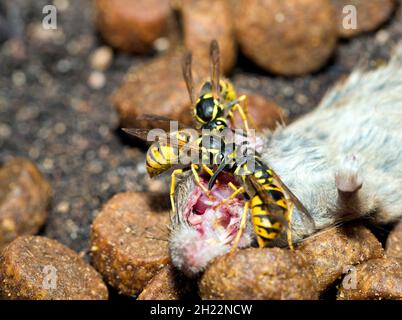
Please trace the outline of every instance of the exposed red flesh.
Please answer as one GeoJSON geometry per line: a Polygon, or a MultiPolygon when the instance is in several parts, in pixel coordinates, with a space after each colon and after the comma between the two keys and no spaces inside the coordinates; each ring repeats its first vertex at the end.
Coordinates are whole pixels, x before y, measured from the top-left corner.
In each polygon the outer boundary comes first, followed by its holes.
{"type": "MultiPolygon", "coordinates": [[[[205,235],[208,230],[210,234],[223,229],[227,232],[227,238],[223,240],[228,244],[232,242],[238,230],[242,210],[238,210],[244,207],[245,201],[244,197],[240,194],[235,198],[226,203],[221,205],[217,208],[213,208],[222,201],[230,197],[234,190],[227,185],[231,182],[238,187],[238,183],[230,175],[223,173],[218,178],[218,182],[215,184],[210,192],[209,198],[197,184],[188,198],[188,202],[183,213],[184,219],[186,219],[190,226],[197,230],[201,236],[205,235]]],[[[207,188],[209,176],[201,176],[201,184],[207,188]]]]}
{"type": "MultiPolygon", "coordinates": [[[[235,198],[222,205],[215,207],[223,200],[229,198],[234,191],[228,185],[229,181],[238,186],[232,175],[224,173],[218,176],[218,181],[209,193],[213,198],[212,200],[206,195],[199,185],[195,183],[186,199],[186,204],[179,214],[186,223],[178,225],[173,231],[170,240],[170,248],[172,263],[190,277],[195,275],[204,270],[210,261],[218,256],[228,253],[232,247],[235,238],[238,233],[240,222],[244,209],[246,199],[240,194],[235,198]]],[[[252,231],[247,227],[238,244],[238,248],[250,246],[253,240],[252,231]]],[[[209,179],[209,175],[201,176],[201,184],[206,187],[209,179]]]]}

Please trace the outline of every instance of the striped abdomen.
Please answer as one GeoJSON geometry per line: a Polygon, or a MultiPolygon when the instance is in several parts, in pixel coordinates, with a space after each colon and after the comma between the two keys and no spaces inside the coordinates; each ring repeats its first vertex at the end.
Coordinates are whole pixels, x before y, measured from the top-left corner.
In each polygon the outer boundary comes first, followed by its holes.
{"type": "Polygon", "coordinates": [[[155,143],[151,145],[147,152],[146,157],[146,168],[148,173],[150,177],[156,176],[168,170],[173,166],[178,163],[178,148],[172,146],[168,144],[159,142],[155,142],[155,143]]]}
{"type": "MultiPolygon", "coordinates": [[[[272,240],[276,239],[283,230],[283,226],[281,222],[272,215],[271,208],[270,210],[257,193],[251,200],[251,213],[254,232],[256,234],[259,247],[266,247],[272,240]]],[[[279,207],[274,210],[278,213],[279,207]]]]}
{"type": "Polygon", "coordinates": [[[260,192],[265,191],[267,194],[268,203],[264,202],[260,195],[257,193],[251,198],[251,208],[252,220],[254,231],[257,236],[257,241],[260,247],[264,247],[268,245],[270,241],[271,241],[278,237],[283,230],[283,222],[286,218],[288,209],[285,196],[281,188],[274,184],[272,170],[263,166],[259,169],[257,165],[257,169],[253,174],[262,189],[260,192]]]}

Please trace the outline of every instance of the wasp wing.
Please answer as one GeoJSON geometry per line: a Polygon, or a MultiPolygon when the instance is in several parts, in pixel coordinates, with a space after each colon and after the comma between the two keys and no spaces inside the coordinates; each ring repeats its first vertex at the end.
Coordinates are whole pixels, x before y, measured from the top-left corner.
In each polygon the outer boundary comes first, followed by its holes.
{"type": "Polygon", "coordinates": [[[136,120],[141,121],[146,121],[154,123],[158,123],[157,122],[163,125],[165,124],[169,124],[172,122],[177,122],[178,124],[178,129],[182,129],[186,127],[185,125],[177,120],[172,119],[168,117],[152,114],[143,114],[137,117],[136,116],[136,120]]]}
{"type": "Polygon", "coordinates": [[[166,135],[156,135],[154,140],[150,139],[149,134],[150,131],[156,129],[131,128],[122,128],[123,131],[131,135],[151,143],[157,142],[175,147],[182,149],[186,149],[196,151],[198,154],[200,151],[200,147],[195,143],[198,136],[192,136],[185,134],[190,131],[185,130],[181,130],[174,132],[172,132],[166,135]]]}
{"type": "Polygon", "coordinates": [[[276,220],[281,222],[283,226],[288,227],[289,223],[286,219],[286,218],[283,214],[284,209],[276,204],[274,200],[270,195],[261,185],[253,175],[247,175],[246,178],[247,186],[252,188],[255,193],[260,197],[264,204],[267,208],[269,212],[269,215],[275,218],[276,220]]]}
{"type": "Polygon", "coordinates": [[[314,220],[305,207],[300,201],[292,192],[283,182],[277,174],[271,168],[272,174],[275,182],[284,190],[286,194],[289,198],[294,204],[300,213],[300,217],[303,223],[307,224],[309,229],[314,230],[315,228],[315,224],[314,220]]]}
{"type": "Polygon", "coordinates": [[[142,140],[147,141],[148,141],[147,137],[150,130],[151,129],[133,128],[122,128],[123,131],[128,134],[136,137],[142,140]]]}
{"type": "Polygon", "coordinates": [[[216,40],[212,40],[210,46],[210,53],[209,51],[210,58],[211,80],[213,88],[213,92],[215,97],[219,97],[220,89],[219,91],[220,71],[220,52],[218,43],[216,40]]]}
{"type": "Polygon", "coordinates": [[[183,75],[191,102],[191,106],[195,104],[194,83],[194,82],[192,74],[192,56],[191,52],[187,52],[183,58],[182,65],[182,71],[183,75]]]}

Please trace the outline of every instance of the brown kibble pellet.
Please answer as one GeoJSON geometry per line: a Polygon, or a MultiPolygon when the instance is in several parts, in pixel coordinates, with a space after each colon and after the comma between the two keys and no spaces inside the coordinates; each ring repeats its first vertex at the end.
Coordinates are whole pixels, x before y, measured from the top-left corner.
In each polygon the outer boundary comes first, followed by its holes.
{"type": "MultiPolygon", "coordinates": [[[[244,94],[247,96],[247,100],[248,110],[251,117],[254,123],[249,123],[250,128],[254,124],[256,130],[268,129],[273,130],[277,127],[278,123],[285,123],[287,120],[287,112],[283,109],[273,101],[266,98],[266,97],[253,93],[248,93],[240,92],[239,95],[244,94]]],[[[234,116],[234,123],[235,127],[240,128],[244,127],[243,121],[239,113],[235,111],[234,116]]]]}
{"type": "Polygon", "coordinates": [[[395,7],[395,1],[393,0],[331,0],[336,10],[337,24],[338,33],[341,37],[348,38],[367,32],[374,31],[389,19],[395,7]],[[356,21],[353,21],[354,17],[356,21]]]}
{"type": "Polygon", "coordinates": [[[50,196],[50,185],[37,168],[30,160],[20,158],[16,158],[7,162],[0,170],[0,248],[13,240],[20,235],[29,235],[37,233],[44,223],[47,217],[47,209],[50,196]]]}
{"type": "Polygon", "coordinates": [[[261,299],[270,300],[318,299],[318,293],[315,287],[315,277],[314,273],[305,259],[301,254],[284,249],[275,248],[269,249],[248,248],[244,250],[239,250],[235,254],[222,256],[213,261],[207,268],[200,282],[200,294],[203,299],[253,300],[261,299]]]}
{"type": "Polygon", "coordinates": [[[388,237],[387,239],[386,248],[386,255],[392,257],[402,258],[402,221],[400,221],[391,232],[388,237]]]}
{"type": "MultiPolygon", "coordinates": [[[[192,111],[190,107],[190,100],[183,77],[181,68],[184,52],[179,50],[167,54],[129,73],[122,85],[113,96],[113,101],[120,118],[121,126],[126,127],[159,128],[169,130],[169,124],[163,127],[163,123],[147,121],[142,120],[138,121],[136,118],[143,114],[154,114],[167,117],[179,121],[186,124],[191,124],[193,120],[192,111]]],[[[209,74],[209,70],[206,66],[193,61],[193,72],[195,84],[195,88],[199,88],[201,84],[209,74]]]]}
{"type": "Polygon", "coordinates": [[[97,26],[104,39],[113,47],[123,51],[137,53],[146,53],[152,49],[154,41],[158,39],[166,29],[171,11],[169,0],[96,0],[95,5],[97,16],[97,26]]]}
{"type": "Polygon", "coordinates": [[[117,289],[120,293],[133,296],[138,295],[153,276],[170,261],[167,242],[168,232],[167,226],[169,219],[169,196],[139,192],[128,192],[118,194],[108,201],[94,221],[92,226],[91,241],[92,261],[94,266],[103,276],[111,286],[117,289]]]}
{"type": "Polygon", "coordinates": [[[183,18],[184,42],[187,49],[191,50],[195,63],[209,63],[209,52],[210,42],[215,39],[219,42],[221,57],[221,68],[224,73],[228,73],[233,67],[236,61],[237,51],[234,35],[234,25],[231,11],[226,0],[183,0],[181,10],[183,18]]]}
{"type": "Polygon", "coordinates": [[[196,287],[192,281],[186,277],[174,268],[169,265],[161,269],[152,279],[147,285],[138,297],[138,300],[187,300],[193,297],[196,297],[196,287]]]}
{"type": "Polygon", "coordinates": [[[338,300],[372,300],[393,299],[402,300],[402,259],[388,257],[386,258],[370,260],[358,266],[348,274],[341,285],[338,294],[338,300]]]}
{"type": "Polygon", "coordinates": [[[381,244],[369,230],[362,226],[350,226],[346,227],[332,228],[321,232],[303,241],[299,247],[300,251],[305,254],[306,258],[312,266],[318,280],[318,287],[320,291],[323,291],[336,281],[343,273],[346,273],[349,267],[370,259],[379,258],[383,256],[383,250],[381,244]]]}
{"type": "Polygon", "coordinates": [[[106,286],[103,282],[101,276],[74,251],[54,240],[48,238],[36,236],[24,236],[18,238],[8,245],[3,251],[0,257],[0,298],[5,299],[46,300],[99,300],[108,298],[108,292],[106,286]]]}
{"type": "Polygon", "coordinates": [[[237,36],[241,49],[245,55],[261,67],[270,72],[287,76],[301,75],[313,72],[322,67],[334,52],[337,40],[337,33],[334,8],[329,0],[240,0],[235,7],[235,27],[237,36]]]}

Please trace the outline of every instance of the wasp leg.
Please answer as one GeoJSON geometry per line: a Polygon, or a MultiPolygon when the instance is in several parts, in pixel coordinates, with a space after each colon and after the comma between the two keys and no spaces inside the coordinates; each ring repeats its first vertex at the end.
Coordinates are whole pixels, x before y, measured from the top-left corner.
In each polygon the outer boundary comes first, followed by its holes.
{"type": "Polygon", "coordinates": [[[245,204],[243,212],[240,223],[239,230],[237,233],[235,238],[231,249],[229,253],[229,254],[233,254],[234,252],[237,248],[240,241],[242,235],[246,226],[247,218],[248,211],[250,203],[248,200],[245,204]]]}
{"type": "Polygon", "coordinates": [[[184,170],[182,169],[177,169],[173,171],[171,175],[170,192],[170,198],[172,209],[172,215],[173,217],[176,213],[176,210],[174,198],[176,182],[176,175],[182,174],[184,170]]]}
{"type": "Polygon", "coordinates": [[[288,212],[287,218],[288,222],[287,235],[288,244],[291,251],[295,250],[294,249],[293,243],[292,240],[292,232],[291,223],[293,214],[293,210],[294,206],[295,205],[291,204],[289,209],[288,212]]]}
{"type": "Polygon", "coordinates": [[[244,111],[243,107],[242,107],[238,104],[237,104],[231,109],[234,111],[238,111],[241,117],[246,131],[248,132],[249,130],[248,122],[247,117],[244,111]]]}
{"type": "Polygon", "coordinates": [[[258,236],[257,235],[257,240],[258,246],[259,248],[263,248],[267,246],[267,244],[266,240],[265,240],[262,238],[258,236]]]}
{"type": "Polygon", "coordinates": [[[197,171],[199,169],[198,165],[194,164],[191,164],[191,170],[193,174],[195,180],[197,184],[203,191],[207,196],[209,199],[214,200],[214,198],[210,195],[210,191],[204,186],[201,183],[199,175],[197,171]]]}
{"type": "Polygon", "coordinates": [[[228,185],[230,188],[233,188],[231,189],[235,191],[239,189],[231,182],[229,182],[228,185]]]}
{"type": "Polygon", "coordinates": [[[202,167],[205,172],[206,172],[212,177],[214,173],[207,165],[203,164],[202,163],[202,167]]]}
{"type": "Polygon", "coordinates": [[[227,198],[221,201],[217,204],[213,206],[213,209],[215,209],[227,202],[235,198],[239,193],[243,193],[245,192],[245,188],[243,187],[238,188],[231,182],[228,183],[228,184],[234,191],[229,198],[227,198]]]}
{"type": "Polygon", "coordinates": [[[243,95],[239,97],[238,100],[243,103],[243,104],[242,108],[247,120],[251,125],[252,128],[257,129],[258,129],[253,118],[250,114],[248,110],[248,99],[246,95],[243,95]]]}

